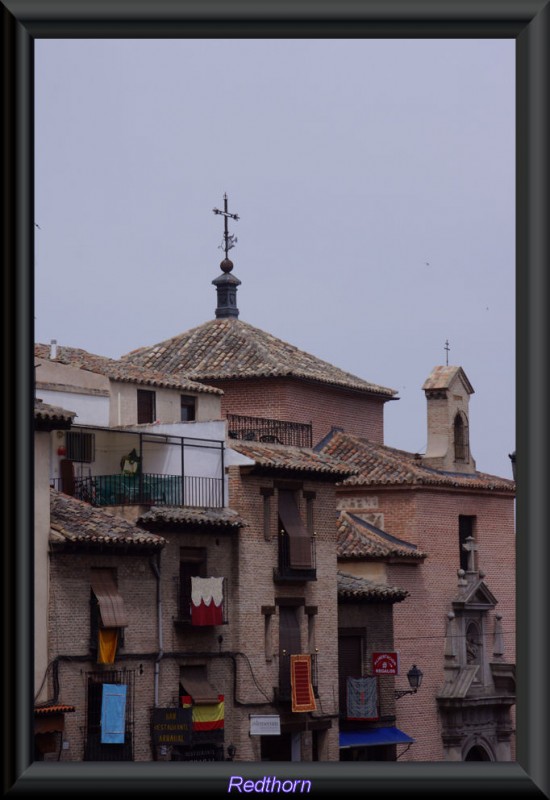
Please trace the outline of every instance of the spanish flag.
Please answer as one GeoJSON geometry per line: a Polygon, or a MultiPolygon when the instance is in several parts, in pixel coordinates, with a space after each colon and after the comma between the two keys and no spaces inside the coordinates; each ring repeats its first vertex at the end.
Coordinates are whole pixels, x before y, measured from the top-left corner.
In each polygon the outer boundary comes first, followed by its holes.
{"type": "Polygon", "coordinates": [[[187,708],[192,707],[192,724],[193,731],[208,731],[222,729],[224,728],[224,694],[218,695],[218,703],[212,704],[193,704],[191,696],[187,695],[181,696],[182,707],[187,708]]]}

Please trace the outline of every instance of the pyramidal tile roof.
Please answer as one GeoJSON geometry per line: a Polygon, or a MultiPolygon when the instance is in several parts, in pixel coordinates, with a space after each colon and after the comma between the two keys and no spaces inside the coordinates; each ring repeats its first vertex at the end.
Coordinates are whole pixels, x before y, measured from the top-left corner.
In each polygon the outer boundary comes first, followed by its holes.
{"type": "MultiPolygon", "coordinates": [[[[169,374],[127,361],[113,359],[88,352],[82,349],[64,346],[57,346],[56,358],[51,362],[70,366],[105,376],[111,380],[180,389],[201,393],[207,393],[219,395],[223,394],[223,390],[194,381],[180,371],[174,374],[169,374]]],[[[50,359],[50,345],[36,343],[33,351],[36,358],[50,359]]]]}
{"type": "Polygon", "coordinates": [[[170,373],[184,372],[195,380],[219,380],[272,377],[290,377],[310,380],[339,387],[375,394],[388,399],[397,394],[395,390],[371,383],[336,367],[276,337],[237,318],[222,318],[212,320],[172,338],[151,346],[143,347],[122,356],[123,361],[170,373]]]}
{"type": "Polygon", "coordinates": [[[357,470],[357,474],[351,476],[343,482],[343,486],[421,485],[498,491],[514,494],[516,488],[515,481],[476,471],[470,474],[462,473],[452,473],[434,469],[423,465],[421,455],[411,453],[368,441],[359,437],[338,430],[324,440],[319,451],[346,463],[357,470]]]}
{"type": "Polygon", "coordinates": [[[441,390],[448,389],[456,376],[460,377],[469,393],[473,395],[474,391],[462,367],[456,366],[448,366],[435,366],[432,371],[422,386],[422,390],[441,390]]]}
{"type": "Polygon", "coordinates": [[[339,559],[353,560],[364,559],[382,559],[393,558],[417,560],[421,560],[427,557],[425,553],[417,549],[416,545],[404,541],[390,535],[361,518],[358,514],[342,511],[337,519],[337,555],[339,559]]]}

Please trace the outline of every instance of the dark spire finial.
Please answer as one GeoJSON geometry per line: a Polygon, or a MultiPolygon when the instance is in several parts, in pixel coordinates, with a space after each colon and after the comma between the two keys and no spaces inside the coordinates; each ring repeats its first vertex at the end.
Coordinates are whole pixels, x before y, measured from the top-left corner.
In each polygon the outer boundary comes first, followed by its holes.
{"type": "MultiPolygon", "coordinates": [[[[239,220],[239,215],[228,212],[228,199],[227,194],[224,193],[224,209],[223,211],[216,208],[213,209],[213,213],[225,216],[224,217],[224,238],[222,244],[218,247],[225,250],[225,258],[223,263],[227,262],[231,263],[228,257],[228,251],[233,248],[237,241],[236,236],[228,233],[228,218],[231,218],[237,221],[239,220]]],[[[231,270],[223,270],[227,272],[231,270]]]]}
{"type": "Polygon", "coordinates": [[[236,303],[237,286],[241,283],[239,279],[230,274],[233,269],[233,263],[228,257],[228,251],[233,248],[237,241],[236,237],[228,233],[228,217],[239,221],[239,215],[228,212],[228,201],[227,194],[224,194],[224,210],[212,209],[215,214],[223,215],[224,219],[224,238],[220,248],[225,251],[225,256],[220,265],[223,274],[211,282],[216,286],[217,292],[217,301],[216,318],[238,317],[239,313],[236,303]]]}
{"type": "Polygon", "coordinates": [[[449,361],[448,360],[448,355],[450,348],[448,338],[445,343],[445,347],[444,348],[446,351],[446,365],[448,366],[449,361]]]}

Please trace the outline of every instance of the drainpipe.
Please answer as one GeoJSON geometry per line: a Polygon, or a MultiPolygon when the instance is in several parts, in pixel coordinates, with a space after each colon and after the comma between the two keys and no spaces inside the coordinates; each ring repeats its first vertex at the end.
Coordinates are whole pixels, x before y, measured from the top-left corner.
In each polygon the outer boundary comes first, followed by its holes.
{"type": "Polygon", "coordinates": [[[158,639],[159,651],[155,660],[154,671],[154,707],[158,707],[159,703],[159,682],[160,662],[164,655],[163,646],[162,606],[160,565],[160,552],[158,555],[158,565],[155,561],[153,556],[150,560],[150,565],[154,573],[157,580],[157,605],[158,627],[158,639]]]}

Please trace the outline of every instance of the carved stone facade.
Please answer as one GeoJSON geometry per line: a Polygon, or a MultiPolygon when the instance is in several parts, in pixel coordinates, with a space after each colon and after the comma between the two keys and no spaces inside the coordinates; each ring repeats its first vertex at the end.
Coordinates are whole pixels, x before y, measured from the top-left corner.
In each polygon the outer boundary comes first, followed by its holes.
{"type": "MultiPolygon", "coordinates": [[[[515,665],[505,662],[501,614],[493,614],[493,626],[489,622],[489,613],[494,610],[497,600],[484,581],[484,572],[471,569],[466,571],[459,569],[458,591],[448,615],[444,660],[445,682],[436,698],[442,722],[442,737],[446,760],[458,761],[478,760],[493,761],[512,761],[511,743],[513,731],[511,709],[515,702],[515,665]]],[[[473,548],[470,552],[470,566],[473,566],[473,548]]]]}

